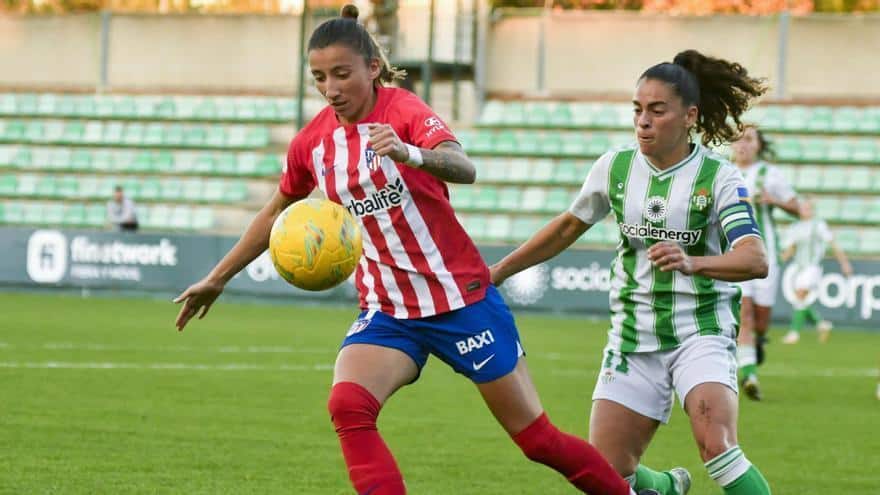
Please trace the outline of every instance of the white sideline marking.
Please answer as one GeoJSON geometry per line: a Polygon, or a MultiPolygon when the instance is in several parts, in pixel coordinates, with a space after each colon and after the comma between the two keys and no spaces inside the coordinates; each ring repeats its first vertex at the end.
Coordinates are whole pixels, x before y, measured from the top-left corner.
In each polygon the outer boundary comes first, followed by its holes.
{"type": "Polygon", "coordinates": [[[298,348],[286,346],[234,346],[212,347],[178,346],[133,346],[87,343],[51,342],[40,345],[28,346],[13,345],[5,342],[0,342],[0,349],[32,349],[57,350],[116,351],[157,352],[213,352],[220,353],[293,354],[334,354],[338,352],[337,348],[331,345],[326,348],[298,348]]]}
{"type": "Polygon", "coordinates": [[[311,371],[328,371],[333,369],[333,364],[293,365],[284,365],[270,366],[241,363],[222,364],[218,365],[186,363],[131,363],[109,362],[65,362],[50,361],[46,362],[0,362],[0,368],[25,369],[103,369],[107,370],[120,369],[145,370],[176,370],[217,371],[294,371],[298,372],[311,371]]]}
{"type": "MultiPolygon", "coordinates": [[[[875,378],[880,377],[880,370],[868,368],[839,368],[817,369],[802,369],[787,368],[783,369],[760,369],[759,376],[792,377],[821,378],[821,377],[840,378],[875,378]]],[[[586,376],[595,378],[598,370],[590,369],[555,369],[551,370],[551,374],[561,376],[586,376]]]]}

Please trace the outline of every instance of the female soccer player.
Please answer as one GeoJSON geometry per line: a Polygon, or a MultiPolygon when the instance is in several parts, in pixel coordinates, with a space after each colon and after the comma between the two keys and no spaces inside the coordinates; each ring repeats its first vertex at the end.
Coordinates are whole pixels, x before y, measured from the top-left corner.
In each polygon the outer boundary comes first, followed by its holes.
{"type": "Polygon", "coordinates": [[[744,176],[746,186],[752,197],[756,220],[763,236],[768,254],[769,272],[766,278],[742,282],[741,327],[738,342],[738,358],[741,382],[746,395],[753,400],[761,399],[757,367],[764,359],[763,343],[768,330],[772,308],[775,302],[780,280],[778,233],[772,213],[774,208],[778,207],[793,215],[798,215],[798,204],[794,190],[779,170],[765,161],[771,153],[770,146],[762,132],[754,125],[746,125],[741,138],[732,143],[733,160],[744,176]]]}
{"type": "Polygon", "coordinates": [[[654,65],[639,77],[633,100],[637,145],[604,154],[593,166],[572,206],[489,270],[496,286],[512,275],[560,253],[610,212],[614,215],[621,234],[612,271],[610,298],[611,326],[594,394],[590,423],[590,441],[636,489],[653,488],[664,494],[683,495],[690,487],[690,475],[682,468],[658,473],[638,463],[660,423],[668,421],[675,391],[690,419],[692,431],[709,474],[730,495],[763,495],[771,493],[766,480],[744,455],[737,443],[736,314],[740,291],[732,283],[766,276],[767,258],[740,173],[734,166],[713,154],[704,146],[734,139],[741,128],[739,118],[751,101],[766,90],[761,80],[753,79],[741,65],[687,50],[676,55],[673,62],[654,65]],[[695,131],[702,134],[702,145],[691,141],[695,131]]]}
{"type": "Polygon", "coordinates": [[[823,343],[827,342],[832,328],[831,322],[823,319],[813,306],[809,296],[817,288],[822,276],[821,262],[825,255],[828,245],[830,245],[845,277],[852,276],[852,269],[848,259],[842,249],[834,242],[832,233],[824,220],[815,217],[812,202],[803,198],[799,202],[800,220],[789,227],[785,241],[786,247],[781,257],[783,263],[793,258],[796,272],[794,279],[795,301],[793,305],[793,312],[790,329],[783,339],[783,343],[790,344],[798,343],[800,336],[800,331],[808,319],[816,324],[819,341],[823,343]]]}
{"type": "Polygon", "coordinates": [[[375,425],[381,407],[396,390],[416,380],[430,353],[472,380],[497,420],[529,459],[553,467],[584,493],[615,495],[631,495],[631,487],[589,443],[557,430],[546,417],[528,372],[512,315],[489,280],[488,269],[474,245],[454,216],[445,182],[473,183],[475,169],[444,122],[420,99],[407,91],[382,86],[400,76],[388,63],[375,41],[357,21],[357,8],[345,6],[341,17],[323,23],[310,35],[308,61],[317,86],[329,105],[295,136],[290,145],[279,189],[254,219],[240,240],[206,277],[183,292],[175,301],[184,301],[175,325],[181,330],[193,316],[203,317],[231,278],[267,248],[272,222],[284,208],[319,187],[328,198],[347,207],[358,218],[363,234],[363,257],[355,275],[362,311],[347,333],[336,361],[328,405],[352,483],[359,494],[397,495],[406,493],[403,477],[375,425]]]}

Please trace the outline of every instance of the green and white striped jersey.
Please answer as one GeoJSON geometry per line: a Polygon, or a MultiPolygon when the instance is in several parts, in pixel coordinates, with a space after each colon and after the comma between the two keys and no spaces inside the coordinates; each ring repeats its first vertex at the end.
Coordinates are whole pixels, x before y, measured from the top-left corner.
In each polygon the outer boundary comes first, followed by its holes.
{"type": "Polygon", "coordinates": [[[700,276],[687,276],[677,272],[661,272],[647,259],[647,247],[663,240],[677,241],[690,256],[721,255],[731,245],[746,236],[760,236],[753,219],[744,182],[737,168],[700,145],[695,145],[691,154],[681,162],[665,170],[658,170],[633,146],[606,153],[596,161],[569,211],[585,223],[595,224],[610,213],[614,214],[621,233],[616,256],[611,268],[612,276],[610,295],[611,325],[609,332],[609,347],[622,353],[647,352],[674,348],[687,338],[698,335],[723,335],[734,337],[738,329],[739,288],[733,284],[700,276]]]}
{"type": "Polygon", "coordinates": [[[801,220],[791,225],[788,229],[784,244],[786,248],[792,245],[796,246],[793,262],[800,270],[812,266],[819,266],[833,237],[828,225],[824,220],[814,218],[809,220],[801,220]]]}
{"type": "Polygon", "coordinates": [[[797,193],[778,168],[763,161],[752,163],[747,169],[739,169],[743,174],[746,186],[751,194],[754,210],[755,219],[764,239],[768,256],[768,262],[772,264],[778,264],[778,256],[780,252],[779,238],[776,224],[773,218],[773,208],[765,204],[761,204],[761,195],[765,191],[782,202],[786,202],[795,197],[797,193]]]}

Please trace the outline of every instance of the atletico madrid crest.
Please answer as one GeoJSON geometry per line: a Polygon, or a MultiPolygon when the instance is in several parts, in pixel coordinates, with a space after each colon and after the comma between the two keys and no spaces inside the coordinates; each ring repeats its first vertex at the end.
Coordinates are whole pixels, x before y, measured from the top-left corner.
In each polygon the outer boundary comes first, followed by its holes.
{"type": "Polygon", "coordinates": [[[365,150],[365,161],[367,166],[370,171],[375,171],[380,168],[381,164],[382,157],[377,154],[369,145],[365,150]]]}

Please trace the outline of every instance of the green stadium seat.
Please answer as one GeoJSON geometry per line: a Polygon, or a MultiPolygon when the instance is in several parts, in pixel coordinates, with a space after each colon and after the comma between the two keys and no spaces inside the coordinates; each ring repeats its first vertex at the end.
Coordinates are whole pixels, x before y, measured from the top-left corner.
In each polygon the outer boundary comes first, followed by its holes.
{"type": "Polygon", "coordinates": [[[100,197],[99,194],[101,180],[96,177],[83,177],[78,180],[76,194],[77,198],[84,199],[96,199],[100,197]]]}
{"type": "Polygon", "coordinates": [[[870,192],[874,190],[874,181],[875,173],[871,168],[865,167],[850,167],[843,173],[831,173],[830,175],[842,177],[845,180],[843,189],[847,192],[856,193],[870,192]]]}
{"type": "Polygon", "coordinates": [[[574,196],[569,190],[560,188],[553,188],[548,191],[547,196],[546,203],[543,211],[550,213],[558,214],[568,210],[569,207],[574,196]]]}
{"type": "Polygon", "coordinates": [[[541,102],[533,103],[525,107],[525,118],[523,123],[527,126],[532,127],[544,128],[549,127],[551,112],[548,104],[541,102]]]}
{"type": "Polygon", "coordinates": [[[480,189],[477,187],[466,185],[458,185],[451,188],[450,195],[451,202],[456,210],[468,210],[472,209],[476,195],[475,193],[480,189]]]}
{"type": "MultiPolygon", "coordinates": [[[[223,153],[216,156],[216,160],[214,162],[214,168],[211,174],[218,175],[237,175],[238,164],[236,155],[228,153],[223,153]]],[[[241,158],[242,161],[249,160],[253,163],[249,166],[252,170],[256,170],[258,164],[259,164],[257,155],[249,154],[245,157],[244,153],[241,158]]],[[[278,167],[273,163],[273,170],[277,171],[278,167]]]]}
{"type": "Polygon", "coordinates": [[[547,158],[540,158],[532,161],[531,163],[528,182],[543,184],[549,183],[553,180],[553,176],[556,168],[555,161],[547,158]]]}
{"type": "Polygon", "coordinates": [[[83,142],[85,131],[85,125],[81,122],[76,121],[74,122],[67,122],[64,129],[60,142],[64,144],[79,144],[83,142]]]}
{"type": "Polygon", "coordinates": [[[533,131],[514,131],[514,154],[530,156],[535,156],[542,153],[542,149],[541,142],[548,136],[544,133],[540,133],[533,131]]]}
{"type": "Polygon", "coordinates": [[[111,151],[106,149],[104,150],[97,150],[92,153],[91,162],[91,170],[103,172],[110,172],[115,168],[114,164],[116,163],[115,156],[111,151]]]}
{"type": "Polygon", "coordinates": [[[506,215],[493,215],[487,218],[487,227],[485,236],[488,240],[495,241],[505,241],[511,236],[512,221],[510,216],[506,215]]]}
{"type": "Polygon", "coordinates": [[[255,127],[248,130],[246,141],[247,146],[253,148],[261,148],[269,145],[271,137],[271,134],[269,128],[264,126],[258,126],[260,127],[255,127]]]}
{"type": "Polygon", "coordinates": [[[49,225],[62,225],[64,220],[64,215],[65,207],[63,203],[49,203],[44,206],[42,223],[49,225]]]}
{"type": "Polygon", "coordinates": [[[74,199],[78,197],[79,185],[79,181],[76,177],[70,176],[64,176],[57,179],[56,190],[55,192],[58,197],[65,199],[74,199]]]}
{"type": "Polygon", "coordinates": [[[851,151],[853,147],[852,143],[844,140],[836,139],[829,142],[827,154],[827,160],[831,162],[840,163],[848,163],[851,159],[851,151]]]}
{"type": "Polygon", "coordinates": [[[869,209],[871,205],[868,201],[861,197],[845,197],[840,203],[839,213],[837,217],[837,220],[847,223],[863,223],[865,218],[866,213],[869,209]]]}
{"type": "Polygon", "coordinates": [[[548,124],[552,127],[561,128],[570,128],[574,127],[574,123],[572,113],[569,104],[562,102],[554,104],[552,111],[549,116],[548,124]]]}
{"type": "Polygon", "coordinates": [[[528,212],[538,212],[545,211],[545,206],[547,194],[546,190],[541,187],[528,187],[523,190],[522,197],[521,210],[528,212]]]}
{"type": "Polygon", "coordinates": [[[210,147],[223,147],[227,146],[227,131],[223,127],[213,126],[206,126],[206,131],[204,145],[210,147]]]}
{"type": "Polygon", "coordinates": [[[512,221],[510,231],[508,237],[504,240],[516,242],[521,242],[528,239],[541,228],[546,224],[547,220],[542,218],[534,217],[515,217],[512,221]]]}
{"type": "Polygon", "coordinates": [[[20,115],[37,115],[39,106],[39,96],[35,94],[25,93],[16,94],[16,113],[20,115]]]}
{"type": "Polygon", "coordinates": [[[17,194],[18,187],[17,186],[18,183],[17,176],[13,174],[7,174],[3,175],[0,175],[0,196],[13,196],[17,194]]]}
{"type": "Polygon", "coordinates": [[[598,245],[602,244],[606,244],[605,240],[607,236],[606,229],[607,231],[607,224],[603,222],[598,222],[590,227],[578,240],[578,242],[586,244],[594,244],[598,245]]]}
{"type": "Polygon", "coordinates": [[[44,123],[39,121],[30,121],[25,128],[24,141],[31,143],[37,143],[46,142],[46,132],[44,123]]]}
{"type": "Polygon", "coordinates": [[[27,224],[38,225],[43,224],[44,218],[44,205],[41,203],[25,203],[24,208],[23,223],[27,224]]]}
{"type": "MultiPolygon", "coordinates": [[[[262,167],[268,166],[264,164],[267,155],[262,157],[252,154],[241,154],[236,156],[232,171],[229,175],[250,176],[261,175],[259,172],[262,167]]],[[[280,170],[280,166],[273,164],[273,168],[276,172],[280,170]]],[[[228,166],[218,163],[218,170],[223,166],[228,166]]],[[[226,154],[220,156],[223,157],[234,156],[236,155],[224,155],[226,154]]]]}
{"type": "Polygon", "coordinates": [[[13,116],[17,115],[15,100],[15,95],[7,93],[3,93],[5,94],[0,94],[0,116],[6,117],[13,116]]]}
{"type": "Polygon", "coordinates": [[[76,96],[72,95],[59,95],[55,103],[54,115],[58,117],[71,117],[76,115],[76,96]]]}
{"type": "Polygon", "coordinates": [[[498,126],[503,123],[504,111],[505,110],[503,102],[493,100],[488,102],[484,105],[479,119],[479,123],[484,126],[498,126]]]}
{"type": "Polygon", "coordinates": [[[184,183],[180,179],[170,178],[161,181],[160,199],[167,201],[176,201],[183,198],[184,183]]]}
{"type": "Polygon", "coordinates": [[[55,107],[57,102],[58,96],[54,94],[41,94],[39,98],[37,106],[36,113],[41,116],[46,117],[55,115],[55,107]]]}
{"type": "Polygon", "coordinates": [[[805,129],[811,132],[822,133],[826,133],[832,131],[833,111],[831,107],[823,106],[814,106],[812,109],[805,126],[801,127],[801,129],[805,129]]]}
{"type": "Polygon", "coordinates": [[[855,141],[852,145],[851,161],[859,163],[868,163],[875,164],[878,160],[878,151],[876,141],[863,139],[855,141]]]}
{"type": "Polygon", "coordinates": [[[587,147],[587,156],[592,157],[599,157],[610,149],[612,145],[610,137],[608,134],[592,134],[589,139],[587,147]]]}
{"type": "Polygon", "coordinates": [[[181,196],[183,200],[190,202],[198,202],[203,200],[203,182],[199,179],[188,179],[181,182],[181,196]]]}
{"type": "Polygon", "coordinates": [[[865,109],[861,118],[858,122],[858,131],[867,134],[876,134],[880,133],[880,109],[873,108],[871,109],[865,109]]]}
{"type": "Polygon", "coordinates": [[[837,171],[831,170],[826,167],[821,171],[821,175],[819,187],[822,192],[845,192],[848,186],[848,178],[846,173],[841,173],[841,171],[837,171]]]}
{"type": "Polygon", "coordinates": [[[9,224],[20,224],[24,223],[24,206],[22,203],[14,202],[6,202],[2,204],[2,223],[9,224]]]}
{"type": "Polygon", "coordinates": [[[506,187],[499,189],[498,200],[494,209],[501,211],[515,211],[519,209],[522,198],[522,189],[515,187],[506,187]]]}
{"type": "Polygon", "coordinates": [[[582,172],[581,168],[575,160],[559,160],[556,165],[553,176],[553,183],[557,184],[574,185],[582,184],[585,177],[582,172]]]}
{"type": "Polygon", "coordinates": [[[126,124],[124,132],[122,143],[129,146],[142,146],[144,143],[145,126],[141,123],[134,122],[126,124]]]}
{"type": "Polygon", "coordinates": [[[482,160],[485,168],[480,180],[489,183],[499,183],[508,182],[509,178],[510,164],[510,159],[506,158],[486,158],[482,160]]]}
{"type": "Polygon", "coordinates": [[[782,130],[789,132],[796,132],[806,130],[811,117],[811,111],[809,107],[798,105],[786,107],[783,112],[782,130]]]}
{"type": "Polygon", "coordinates": [[[803,147],[801,153],[801,158],[808,161],[817,162],[823,162],[827,160],[828,154],[828,143],[826,140],[819,138],[808,138],[803,141],[803,147]]]}
{"type": "Polygon", "coordinates": [[[559,155],[559,154],[570,157],[582,157],[590,154],[590,150],[589,143],[581,133],[567,133],[562,136],[561,150],[554,155],[559,155]]]}
{"type": "Polygon", "coordinates": [[[816,199],[815,203],[817,215],[830,223],[836,222],[840,217],[840,201],[838,197],[823,196],[816,199]]]}
{"type": "Polygon", "coordinates": [[[880,254],[880,229],[874,228],[869,228],[860,232],[858,250],[857,252],[864,255],[870,255],[875,256],[880,254]]]}
{"type": "Polygon", "coordinates": [[[520,158],[516,158],[509,161],[508,175],[506,179],[507,182],[520,183],[527,183],[530,179],[530,173],[532,165],[528,159],[520,158]]]}
{"type": "Polygon", "coordinates": [[[799,167],[792,166],[794,165],[781,164],[776,166],[777,168],[788,183],[793,185],[797,183],[797,171],[799,167]]]}
{"type": "Polygon", "coordinates": [[[51,170],[58,171],[64,171],[72,168],[72,153],[70,149],[62,148],[54,148],[50,150],[47,165],[51,170]]]}
{"type": "Polygon", "coordinates": [[[192,227],[192,210],[186,206],[175,206],[171,211],[169,223],[169,228],[180,230],[190,230],[192,227]]]}
{"type": "Polygon", "coordinates": [[[208,175],[213,174],[216,166],[216,157],[212,154],[201,154],[191,164],[191,166],[187,169],[188,173],[203,175],[208,175]]]}
{"type": "Polygon", "coordinates": [[[144,210],[142,215],[139,219],[145,229],[164,229],[168,227],[170,215],[170,208],[164,205],[154,205],[144,210]]]}
{"type": "Polygon", "coordinates": [[[32,197],[37,195],[37,188],[39,181],[39,176],[31,175],[18,175],[17,187],[15,195],[22,197],[32,197]]]}
{"type": "Polygon", "coordinates": [[[27,126],[23,121],[5,121],[2,130],[2,140],[12,142],[21,142],[24,138],[27,126]]]}
{"type": "Polygon", "coordinates": [[[519,148],[516,135],[511,131],[501,131],[494,136],[494,139],[490,151],[496,154],[503,155],[511,155],[516,154],[519,148]]]}
{"type": "Polygon", "coordinates": [[[154,104],[155,117],[166,120],[174,119],[176,115],[176,105],[174,99],[170,97],[164,97],[157,100],[154,104]]]}
{"type": "Polygon", "coordinates": [[[97,227],[104,226],[106,222],[106,206],[101,204],[91,204],[86,207],[85,216],[85,224],[92,227],[97,227]]]}
{"type": "Polygon", "coordinates": [[[853,107],[841,107],[834,110],[833,113],[831,125],[831,131],[838,133],[851,133],[857,131],[859,121],[862,119],[862,113],[860,109],[853,107]]]}
{"type": "Polygon", "coordinates": [[[498,202],[498,192],[497,188],[490,186],[479,186],[475,192],[473,197],[472,206],[474,209],[485,210],[490,210],[495,209],[498,202]]]}
{"type": "Polygon", "coordinates": [[[557,132],[551,132],[549,133],[543,133],[540,135],[534,137],[534,141],[537,146],[537,150],[527,149],[528,154],[534,155],[551,156],[558,156],[561,154],[566,152],[565,142],[562,136],[557,132]]]}
{"type": "MultiPolygon", "coordinates": [[[[493,131],[485,129],[476,129],[470,138],[469,147],[465,148],[468,153],[486,154],[489,153],[499,153],[495,146],[496,137],[493,131]]],[[[513,144],[512,139],[512,134],[510,134],[511,145],[513,144]]]]}
{"type": "Polygon", "coordinates": [[[598,105],[595,103],[571,103],[566,105],[571,113],[573,127],[582,129],[587,128],[594,128],[598,126],[596,119],[598,105]]]}
{"type": "Polygon", "coordinates": [[[190,147],[203,147],[205,143],[206,131],[204,127],[200,126],[189,126],[184,128],[184,145],[190,147]]]}
{"type": "Polygon", "coordinates": [[[80,95],[75,100],[74,115],[78,117],[87,118],[95,116],[97,112],[96,105],[96,97],[91,95],[80,95]]]}
{"type": "Polygon", "coordinates": [[[266,122],[281,122],[284,120],[281,115],[278,105],[270,99],[259,99],[254,102],[254,120],[266,122]]]}
{"type": "Polygon", "coordinates": [[[105,96],[96,97],[95,104],[95,112],[92,116],[103,119],[114,118],[115,106],[114,98],[105,96]]]}
{"type": "Polygon", "coordinates": [[[0,145],[0,167],[14,167],[14,158],[17,152],[17,148],[13,146],[4,146],[0,145]]]}
{"type": "Polygon", "coordinates": [[[163,185],[158,179],[152,178],[146,178],[139,183],[139,198],[143,201],[156,201],[163,197],[162,195],[163,185]]]}
{"type": "Polygon", "coordinates": [[[178,147],[184,146],[186,142],[185,131],[183,125],[175,123],[169,125],[163,129],[163,136],[161,144],[165,146],[178,147]]]}
{"type": "Polygon", "coordinates": [[[763,113],[760,120],[760,126],[765,129],[770,130],[782,130],[784,127],[785,115],[783,109],[778,106],[767,106],[763,108],[763,113]]]}
{"type": "Polygon", "coordinates": [[[86,211],[85,206],[78,204],[71,204],[73,205],[68,205],[64,212],[61,223],[67,226],[78,227],[86,224],[86,211]]]}
{"type": "Polygon", "coordinates": [[[114,100],[112,108],[112,115],[114,118],[128,120],[134,119],[138,118],[137,105],[134,97],[128,96],[123,96],[114,100]]]}
{"type": "Polygon", "coordinates": [[[208,208],[198,208],[193,211],[191,228],[195,230],[207,230],[213,228],[215,222],[213,209],[208,208]]]}
{"type": "Polygon", "coordinates": [[[142,143],[146,146],[159,146],[165,144],[165,129],[162,124],[152,123],[146,126],[144,130],[142,143]]]}
{"type": "Polygon", "coordinates": [[[522,126],[526,120],[525,106],[519,102],[507,102],[504,106],[503,123],[505,126],[514,127],[522,126]]]}
{"type": "Polygon", "coordinates": [[[31,148],[19,148],[12,159],[12,167],[20,169],[26,169],[31,168],[33,161],[33,153],[31,148]]]}

